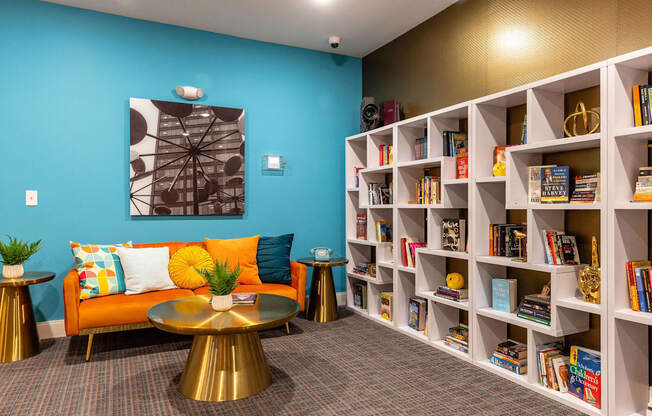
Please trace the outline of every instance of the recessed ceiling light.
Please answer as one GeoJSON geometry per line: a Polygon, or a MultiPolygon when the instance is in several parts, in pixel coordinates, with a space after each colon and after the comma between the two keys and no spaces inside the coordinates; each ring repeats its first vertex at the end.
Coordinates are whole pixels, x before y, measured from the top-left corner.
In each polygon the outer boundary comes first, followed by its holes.
{"type": "Polygon", "coordinates": [[[187,136],[189,136],[189,133],[185,132],[183,132],[182,135],[187,136]]]}
{"type": "Polygon", "coordinates": [[[314,0],[314,2],[320,5],[326,5],[332,3],[332,0],[314,0]]]}

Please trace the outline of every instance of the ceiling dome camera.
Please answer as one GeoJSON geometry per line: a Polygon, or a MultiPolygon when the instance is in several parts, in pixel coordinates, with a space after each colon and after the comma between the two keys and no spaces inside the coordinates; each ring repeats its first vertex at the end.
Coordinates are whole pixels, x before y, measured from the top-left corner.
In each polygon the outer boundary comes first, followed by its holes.
{"type": "Polygon", "coordinates": [[[329,39],[329,43],[331,47],[335,49],[338,48],[341,42],[341,40],[339,36],[330,36],[329,39]]]}

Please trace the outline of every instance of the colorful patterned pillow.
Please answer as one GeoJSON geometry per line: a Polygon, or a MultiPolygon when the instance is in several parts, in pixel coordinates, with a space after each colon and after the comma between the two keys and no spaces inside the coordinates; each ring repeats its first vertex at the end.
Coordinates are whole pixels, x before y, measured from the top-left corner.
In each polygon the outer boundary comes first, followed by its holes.
{"type": "Polygon", "coordinates": [[[83,300],[101,296],[124,293],[126,289],[124,274],[119,257],[117,253],[116,247],[122,247],[133,248],[132,241],[127,243],[112,245],[102,245],[90,244],[82,245],[78,243],[70,242],[80,280],[81,293],[79,297],[83,300]]]}

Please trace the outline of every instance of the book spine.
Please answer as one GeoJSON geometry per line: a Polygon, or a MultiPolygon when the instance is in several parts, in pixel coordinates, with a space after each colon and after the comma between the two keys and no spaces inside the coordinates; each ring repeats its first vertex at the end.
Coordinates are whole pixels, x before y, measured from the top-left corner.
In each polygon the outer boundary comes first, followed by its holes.
{"type": "Polygon", "coordinates": [[[643,284],[642,275],[641,276],[642,268],[635,268],[635,280],[638,297],[639,303],[640,311],[644,312],[648,312],[647,301],[645,296],[645,292],[643,284]]]}
{"type": "Polygon", "coordinates": [[[650,124],[648,108],[647,91],[647,87],[644,85],[640,85],[639,88],[641,99],[641,120],[643,125],[647,125],[650,124]]]}
{"type": "Polygon", "coordinates": [[[633,311],[640,311],[640,306],[638,299],[638,294],[636,286],[636,283],[633,271],[633,266],[632,262],[627,262],[627,280],[629,290],[630,298],[630,304],[633,311]]]}
{"type": "Polygon", "coordinates": [[[634,115],[634,120],[635,126],[642,126],[641,109],[640,94],[640,90],[638,85],[634,85],[632,88],[632,96],[634,115]]]}
{"type": "Polygon", "coordinates": [[[525,365],[524,367],[512,364],[512,363],[505,361],[498,357],[491,355],[490,360],[493,364],[508,370],[517,374],[525,374],[527,369],[525,365]]]}
{"type": "Polygon", "coordinates": [[[550,325],[550,321],[548,320],[536,317],[519,312],[518,314],[517,312],[517,317],[521,318],[535,322],[545,325],[549,326],[550,325]]]}

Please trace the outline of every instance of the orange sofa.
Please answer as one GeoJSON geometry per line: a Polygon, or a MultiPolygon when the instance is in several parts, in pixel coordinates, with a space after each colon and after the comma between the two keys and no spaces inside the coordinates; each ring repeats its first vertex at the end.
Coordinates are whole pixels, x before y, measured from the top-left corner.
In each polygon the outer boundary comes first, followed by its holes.
{"type": "MultiPolygon", "coordinates": [[[[204,286],[194,290],[184,289],[175,289],[150,292],[134,295],[119,294],[93,298],[81,302],[80,295],[79,275],[74,267],[64,279],[63,290],[65,317],[65,328],[67,336],[78,335],[89,335],[88,341],[86,359],[90,359],[93,335],[99,333],[113,332],[151,327],[146,312],[153,306],[164,301],[201,294],[208,293],[208,287],[204,286]]],[[[295,299],[300,305],[302,312],[305,307],[306,273],[306,266],[295,262],[290,262],[292,281],[291,285],[265,283],[261,285],[239,285],[234,292],[249,292],[275,294],[295,299]]],[[[180,249],[187,246],[200,246],[205,248],[204,242],[169,242],[167,243],[134,244],[134,248],[158,247],[169,247],[171,256],[180,249]]]]}

